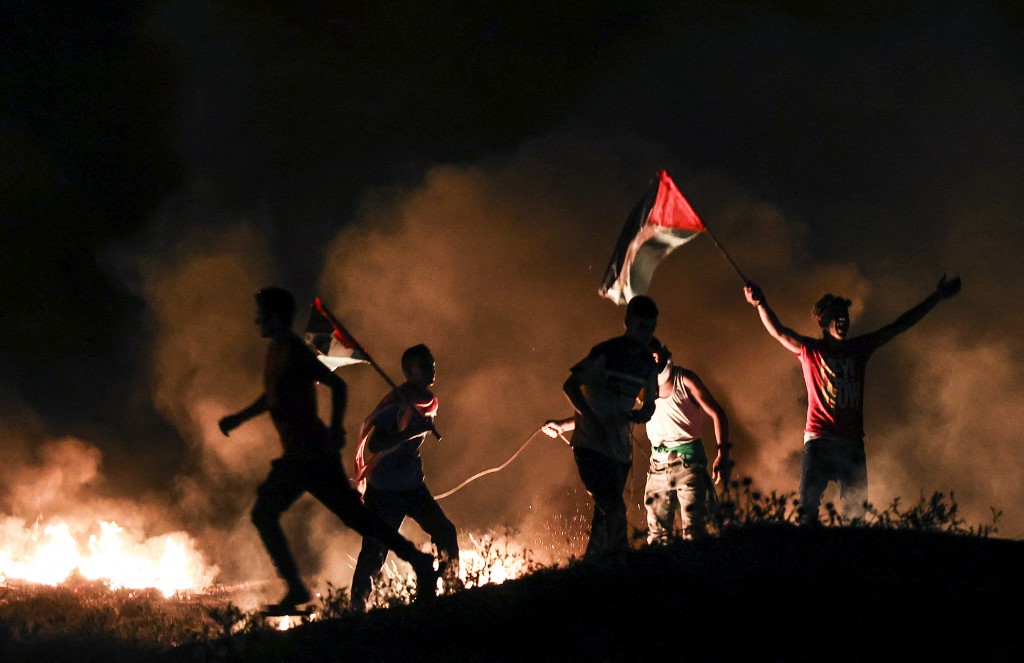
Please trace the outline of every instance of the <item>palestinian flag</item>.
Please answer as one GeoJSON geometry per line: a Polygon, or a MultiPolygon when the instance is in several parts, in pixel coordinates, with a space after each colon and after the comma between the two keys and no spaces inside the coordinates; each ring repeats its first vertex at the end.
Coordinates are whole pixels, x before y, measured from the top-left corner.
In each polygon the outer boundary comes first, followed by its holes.
{"type": "Polygon", "coordinates": [[[316,352],[320,361],[333,371],[340,367],[360,363],[369,363],[369,359],[361,348],[343,328],[334,324],[325,313],[318,298],[311,307],[309,317],[305,331],[305,340],[316,352]]]}
{"type": "Polygon", "coordinates": [[[706,228],[665,170],[661,170],[628,218],[619,238],[598,293],[617,304],[625,304],[636,295],[647,294],[655,268],[669,253],[698,236],[706,228]]]}

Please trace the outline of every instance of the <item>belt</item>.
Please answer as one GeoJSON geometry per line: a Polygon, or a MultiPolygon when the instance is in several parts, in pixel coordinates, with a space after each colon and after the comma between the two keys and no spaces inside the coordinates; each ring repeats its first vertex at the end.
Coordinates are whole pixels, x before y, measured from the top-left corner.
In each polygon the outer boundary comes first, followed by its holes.
{"type": "Polygon", "coordinates": [[[658,445],[652,447],[652,464],[657,463],[665,465],[673,465],[679,462],[688,461],[691,463],[707,464],[707,460],[702,441],[698,439],[674,445],[658,445]],[[667,452],[667,457],[663,460],[655,460],[653,454],[662,454],[667,452]]]}

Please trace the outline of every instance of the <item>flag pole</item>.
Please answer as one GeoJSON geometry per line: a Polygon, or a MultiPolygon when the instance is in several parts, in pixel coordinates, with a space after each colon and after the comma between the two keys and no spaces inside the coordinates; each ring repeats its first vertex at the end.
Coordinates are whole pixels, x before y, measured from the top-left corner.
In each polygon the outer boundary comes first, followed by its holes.
{"type": "Polygon", "coordinates": [[[744,275],[731,257],[724,249],[720,243],[711,231],[705,222],[705,231],[715,246],[731,265],[745,286],[749,281],[744,275]]]}
{"type": "MultiPolygon", "coordinates": [[[[328,321],[351,340],[356,345],[358,350],[365,356],[370,364],[391,387],[395,391],[398,386],[376,362],[368,352],[332,313],[327,308],[318,296],[315,300],[315,305],[328,321]]],[[[435,429],[431,421],[431,432],[438,441],[442,441],[442,435],[435,429]]],[[[407,401],[407,405],[413,405],[407,401]]]]}

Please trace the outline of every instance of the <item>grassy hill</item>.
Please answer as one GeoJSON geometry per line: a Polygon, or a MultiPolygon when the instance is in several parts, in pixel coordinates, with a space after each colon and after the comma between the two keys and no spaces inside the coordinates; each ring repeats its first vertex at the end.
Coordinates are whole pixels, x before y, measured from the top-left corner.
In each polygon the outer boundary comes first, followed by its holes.
{"type": "Polygon", "coordinates": [[[1000,512],[993,510],[993,525],[969,528],[959,515],[953,497],[938,493],[905,507],[898,499],[882,510],[870,507],[866,517],[849,527],[828,503],[824,526],[796,528],[791,496],[759,493],[745,480],[733,499],[721,502],[710,538],[632,549],[623,568],[600,569],[578,562],[540,569],[497,586],[478,579],[474,587],[409,606],[407,584],[382,589],[383,608],[360,614],[347,613],[347,592],[332,588],[321,600],[321,619],[284,632],[236,607],[226,595],[207,594],[164,598],[154,590],[111,590],[101,583],[77,580],[52,588],[0,582],[0,662],[155,663],[300,661],[347,662],[531,662],[708,661],[713,662],[1024,661],[1021,623],[1024,616],[1024,541],[992,538],[1000,512]]]}
{"type": "Polygon", "coordinates": [[[1023,542],[943,533],[877,528],[824,527],[810,530],[783,524],[758,524],[739,529],[702,541],[633,550],[625,569],[598,570],[577,563],[563,568],[545,569],[506,584],[485,586],[438,598],[428,605],[416,604],[308,624],[285,632],[262,631],[224,639],[216,649],[194,645],[166,652],[159,660],[304,661],[659,661],[1024,661],[1021,631],[1024,549],[1023,542]]]}

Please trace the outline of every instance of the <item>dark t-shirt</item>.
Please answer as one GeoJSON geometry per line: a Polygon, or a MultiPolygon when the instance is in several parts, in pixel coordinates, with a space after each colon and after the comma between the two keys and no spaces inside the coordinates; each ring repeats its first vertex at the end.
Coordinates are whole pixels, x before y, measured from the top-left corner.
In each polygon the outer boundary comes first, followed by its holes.
{"type": "Polygon", "coordinates": [[[638,397],[656,369],[650,348],[627,336],[620,336],[598,344],[592,348],[588,356],[572,367],[571,371],[578,377],[584,396],[596,416],[582,417],[578,415],[572,439],[573,447],[592,450],[621,462],[632,462],[629,414],[634,409],[638,397]]]}
{"type": "Polygon", "coordinates": [[[330,379],[331,371],[319,361],[302,339],[293,335],[279,343],[271,343],[267,350],[264,375],[264,390],[266,402],[272,420],[279,433],[285,454],[305,453],[329,450],[333,448],[328,428],[318,416],[317,408],[316,383],[330,379]]]}

